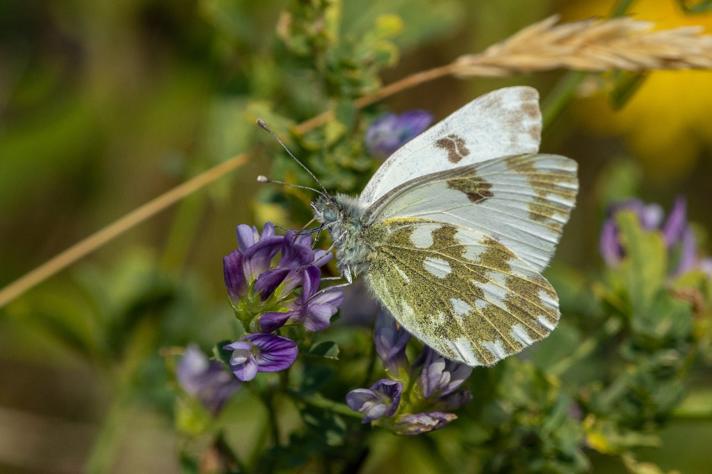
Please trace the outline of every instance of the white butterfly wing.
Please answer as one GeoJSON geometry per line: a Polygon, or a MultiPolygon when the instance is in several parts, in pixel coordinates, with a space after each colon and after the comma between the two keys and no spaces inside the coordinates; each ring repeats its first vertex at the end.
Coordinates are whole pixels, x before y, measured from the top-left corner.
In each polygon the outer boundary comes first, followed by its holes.
{"type": "Polygon", "coordinates": [[[539,273],[545,268],[553,255],[565,224],[575,203],[578,187],[576,162],[566,157],[554,155],[526,155],[500,158],[464,167],[420,177],[399,186],[384,195],[366,211],[366,223],[396,218],[411,217],[462,226],[484,233],[504,245],[539,273]]]}
{"type": "Polygon", "coordinates": [[[538,92],[530,87],[511,87],[497,90],[477,98],[426,131],[399,149],[384,162],[374,175],[362,192],[358,202],[364,207],[368,207],[392,189],[419,176],[473,164],[498,157],[534,153],[538,152],[542,125],[538,92]]]}
{"type": "Polygon", "coordinates": [[[564,226],[574,205],[578,187],[576,162],[567,158],[553,155],[525,155],[501,158],[416,178],[388,192],[370,207],[364,216],[369,233],[368,241],[373,250],[367,278],[372,289],[397,320],[413,334],[446,357],[471,365],[491,365],[545,337],[554,329],[559,319],[558,298],[553,288],[540,274],[552,257],[564,226]]]}

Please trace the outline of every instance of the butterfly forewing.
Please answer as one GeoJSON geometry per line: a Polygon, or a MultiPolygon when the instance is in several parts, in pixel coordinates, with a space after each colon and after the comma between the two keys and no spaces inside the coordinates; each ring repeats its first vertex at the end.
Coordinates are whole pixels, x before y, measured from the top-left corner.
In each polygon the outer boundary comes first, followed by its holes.
{"type": "Polygon", "coordinates": [[[399,149],[383,163],[363,191],[359,199],[362,206],[368,207],[392,189],[420,176],[464,166],[503,156],[538,152],[541,130],[541,116],[538,103],[538,91],[529,87],[511,87],[497,90],[473,100],[399,149]]]}
{"type": "Polygon", "coordinates": [[[372,289],[388,309],[407,330],[446,357],[471,365],[490,365],[548,335],[558,322],[559,316],[556,293],[546,280],[513,252],[492,237],[471,228],[419,218],[397,217],[378,221],[369,227],[367,237],[375,250],[367,278],[372,289]]]}
{"type": "Polygon", "coordinates": [[[525,155],[495,159],[469,166],[416,178],[390,191],[368,209],[366,219],[370,222],[395,218],[411,217],[448,223],[480,231],[500,243],[530,265],[536,271],[543,271],[554,252],[575,201],[578,187],[576,162],[568,158],[554,155],[525,155]]]}

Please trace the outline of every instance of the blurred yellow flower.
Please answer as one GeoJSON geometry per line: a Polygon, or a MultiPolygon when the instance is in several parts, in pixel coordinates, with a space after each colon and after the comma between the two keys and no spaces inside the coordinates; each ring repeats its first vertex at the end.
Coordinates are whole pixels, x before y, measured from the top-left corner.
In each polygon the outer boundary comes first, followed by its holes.
{"type": "MultiPolygon", "coordinates": [[[[625,137],[633,152],[653,178],[679,178],[690,172],[702,148],[712,145],[712,121],[709,116],[712,106],[712,71],[659,71],[651,74],[622,110],[616,111],[610,107],[607,98],[602,93],[584,102],[580,109],[580,119],[598,133],[619,134],[625,137]]],[[[630,14],[638,19],[655,22],[658,29],[697,25],[703,26],[707,32],[712,32],[712,14],[696,15],[685,15],[675,0],[638,0],[631,9],[630,14]]],[[[607,0],[578,0],[570,3],[565,12],[566,20],[608,15],[614,2],[607,0]]]]}

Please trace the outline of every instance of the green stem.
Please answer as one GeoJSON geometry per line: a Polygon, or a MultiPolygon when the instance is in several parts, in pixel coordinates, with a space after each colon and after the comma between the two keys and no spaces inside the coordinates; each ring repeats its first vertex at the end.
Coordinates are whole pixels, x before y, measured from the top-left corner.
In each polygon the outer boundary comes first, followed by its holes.
{"type": "Polygon", "coordinates": [[[575,95],[578,88],[587,76],[584,72],[577,71],[567,73],[556,85],[551,93],[548,95],[543,104],[543,125],[546,129],[560,115],[575,95]]]}
{"type": "Polygon", "coordinates": [[[273,444],[276,448],[280,446],[280,431],[277,419],[277,415],[274,403],[274,394],[271,392],[269,392],[262,397],[262,399],[264,404],[267,411],[270,430],[272,438],[273,444]]]}
{"type": "Polygon", "coordinates": [[[90,474],[102,474],[111,472],[116,456],[118,440],[122,439],[125,432],[129,425],[126,419],[131,405],[130,401],[131,397],[128,389],[125,389],[113,399],[108,411],[105,415],[99,432],[94,441],[86,466],[86,472],[90,474]]]}
{"type": "Polygon", "coordinates": [[[359,413],[352,410],[346,405],[326,398],[318,394],[310,395],[304,395],[294,391],[289,391],[288,394],[294,399],[317,408],[327,410],[342,415],[360,419],[362,417],[359,413]]]}

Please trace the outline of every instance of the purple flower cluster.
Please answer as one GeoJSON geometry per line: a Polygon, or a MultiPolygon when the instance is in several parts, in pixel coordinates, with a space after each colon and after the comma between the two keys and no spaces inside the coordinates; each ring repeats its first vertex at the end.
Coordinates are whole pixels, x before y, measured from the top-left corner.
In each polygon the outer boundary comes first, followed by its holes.
{"type": "Polygon", "coordinates": [[[649,231],[660,231],[669,251],[677,250],[679,256],[673,274],[679,275],[695,269],[703,270],[712,276],[712,258],[701,258],[694,233],[687,219],[687,206],[684,198],[677,198],[666,220],[661,206],[654,204],[647,204],[639,200],[634,199],[615,204],[608,211],[608,216],[603,226],[600,239],[600,251],[604,259],[609,266],[615,266],[624,258],[625,252],[616,221],[616,216],[619,212],[626,211],[633,212],[637,217],[642,228],[649,231]]]}
{"type": "Polygon", "coordinates": [[[405,349],[410,335],[387,314],[382,312],[377,319],[374,335],[374,341],[377,353],[383,362],[388,374],[396,380],[381,379],[370,387],[351,390],[346,397],[346,403],[352,409],[362,414],[364,423],[376,421],[390,427],[399,434],[414,435],[439,429],[457,418],[455,414],[442,410],[455,410],[470,401],[471,395],[468,391],[459,389],[472,372],[470,367],[444,358],[431,349],[426,347],[418,362],[409,368],[405,349]],[[411,374],[419,368],[420,372],[415,383],[409,383],[411,374]],[[409,387],[409,393],[403,393],[404,386],[409,387]],[[417,412],[411,413],[414,408],[417,412]]]}
{"type": "Polygon", "coordinates": [[[412,110],[399,115],[393,114],[387,114],[383,115],[374,121],[368,129],[366,133],[365,140],[366,147],[369,153],[373,156],[382,158],[386,158],[403,145],[424,131],[432,122],[432,115],[426,111],[420,110],[412,110]]]}
{"type": "Polygon", "coordinates": [[[312,249],[312,236],[289,231],[284,236],[276,235],[273,224],[267,223],[260,234],[255,227],[240,224],[237,228],[238,248],[223,259],[225,284],[239,317],[246,326],[258,331],[245,334],[238,340],[222,347],[231,353],[230,366],[235,376],[242,381],[252,380],[258,372],[276,372],[289,368],[296,359],[298,351],[296,342],[273,333],[286,324],[302,324],[307,331],[319,331],[329,326],[331,317],[335,314],[343,298],[341,290],[337,288],[320,289],[321,277],[321,267],[331,259],[331,254],[323,250],[312,249]]]}
{"type": "Polygon", "coordinates": [[[323,250],[312,250],[310,234],[299,234],[291,230],[283,236],[275,235],[274,225],[268,222],[264,227],[261,235],[255,227],[242,224],[237,226],[237,236],[238,248],[223,258],[223,267],[225,283],[230,297],[234,300],[244,299],[251,292],[257,293],[264,302],[278,290],[282,294],[287,294],[302,284],[305,272],[311,268],[317,271],[331,259],[331,254],[323,250]],[[279,253],[280,257],[276,266],[272,263],[279,253]]]}

